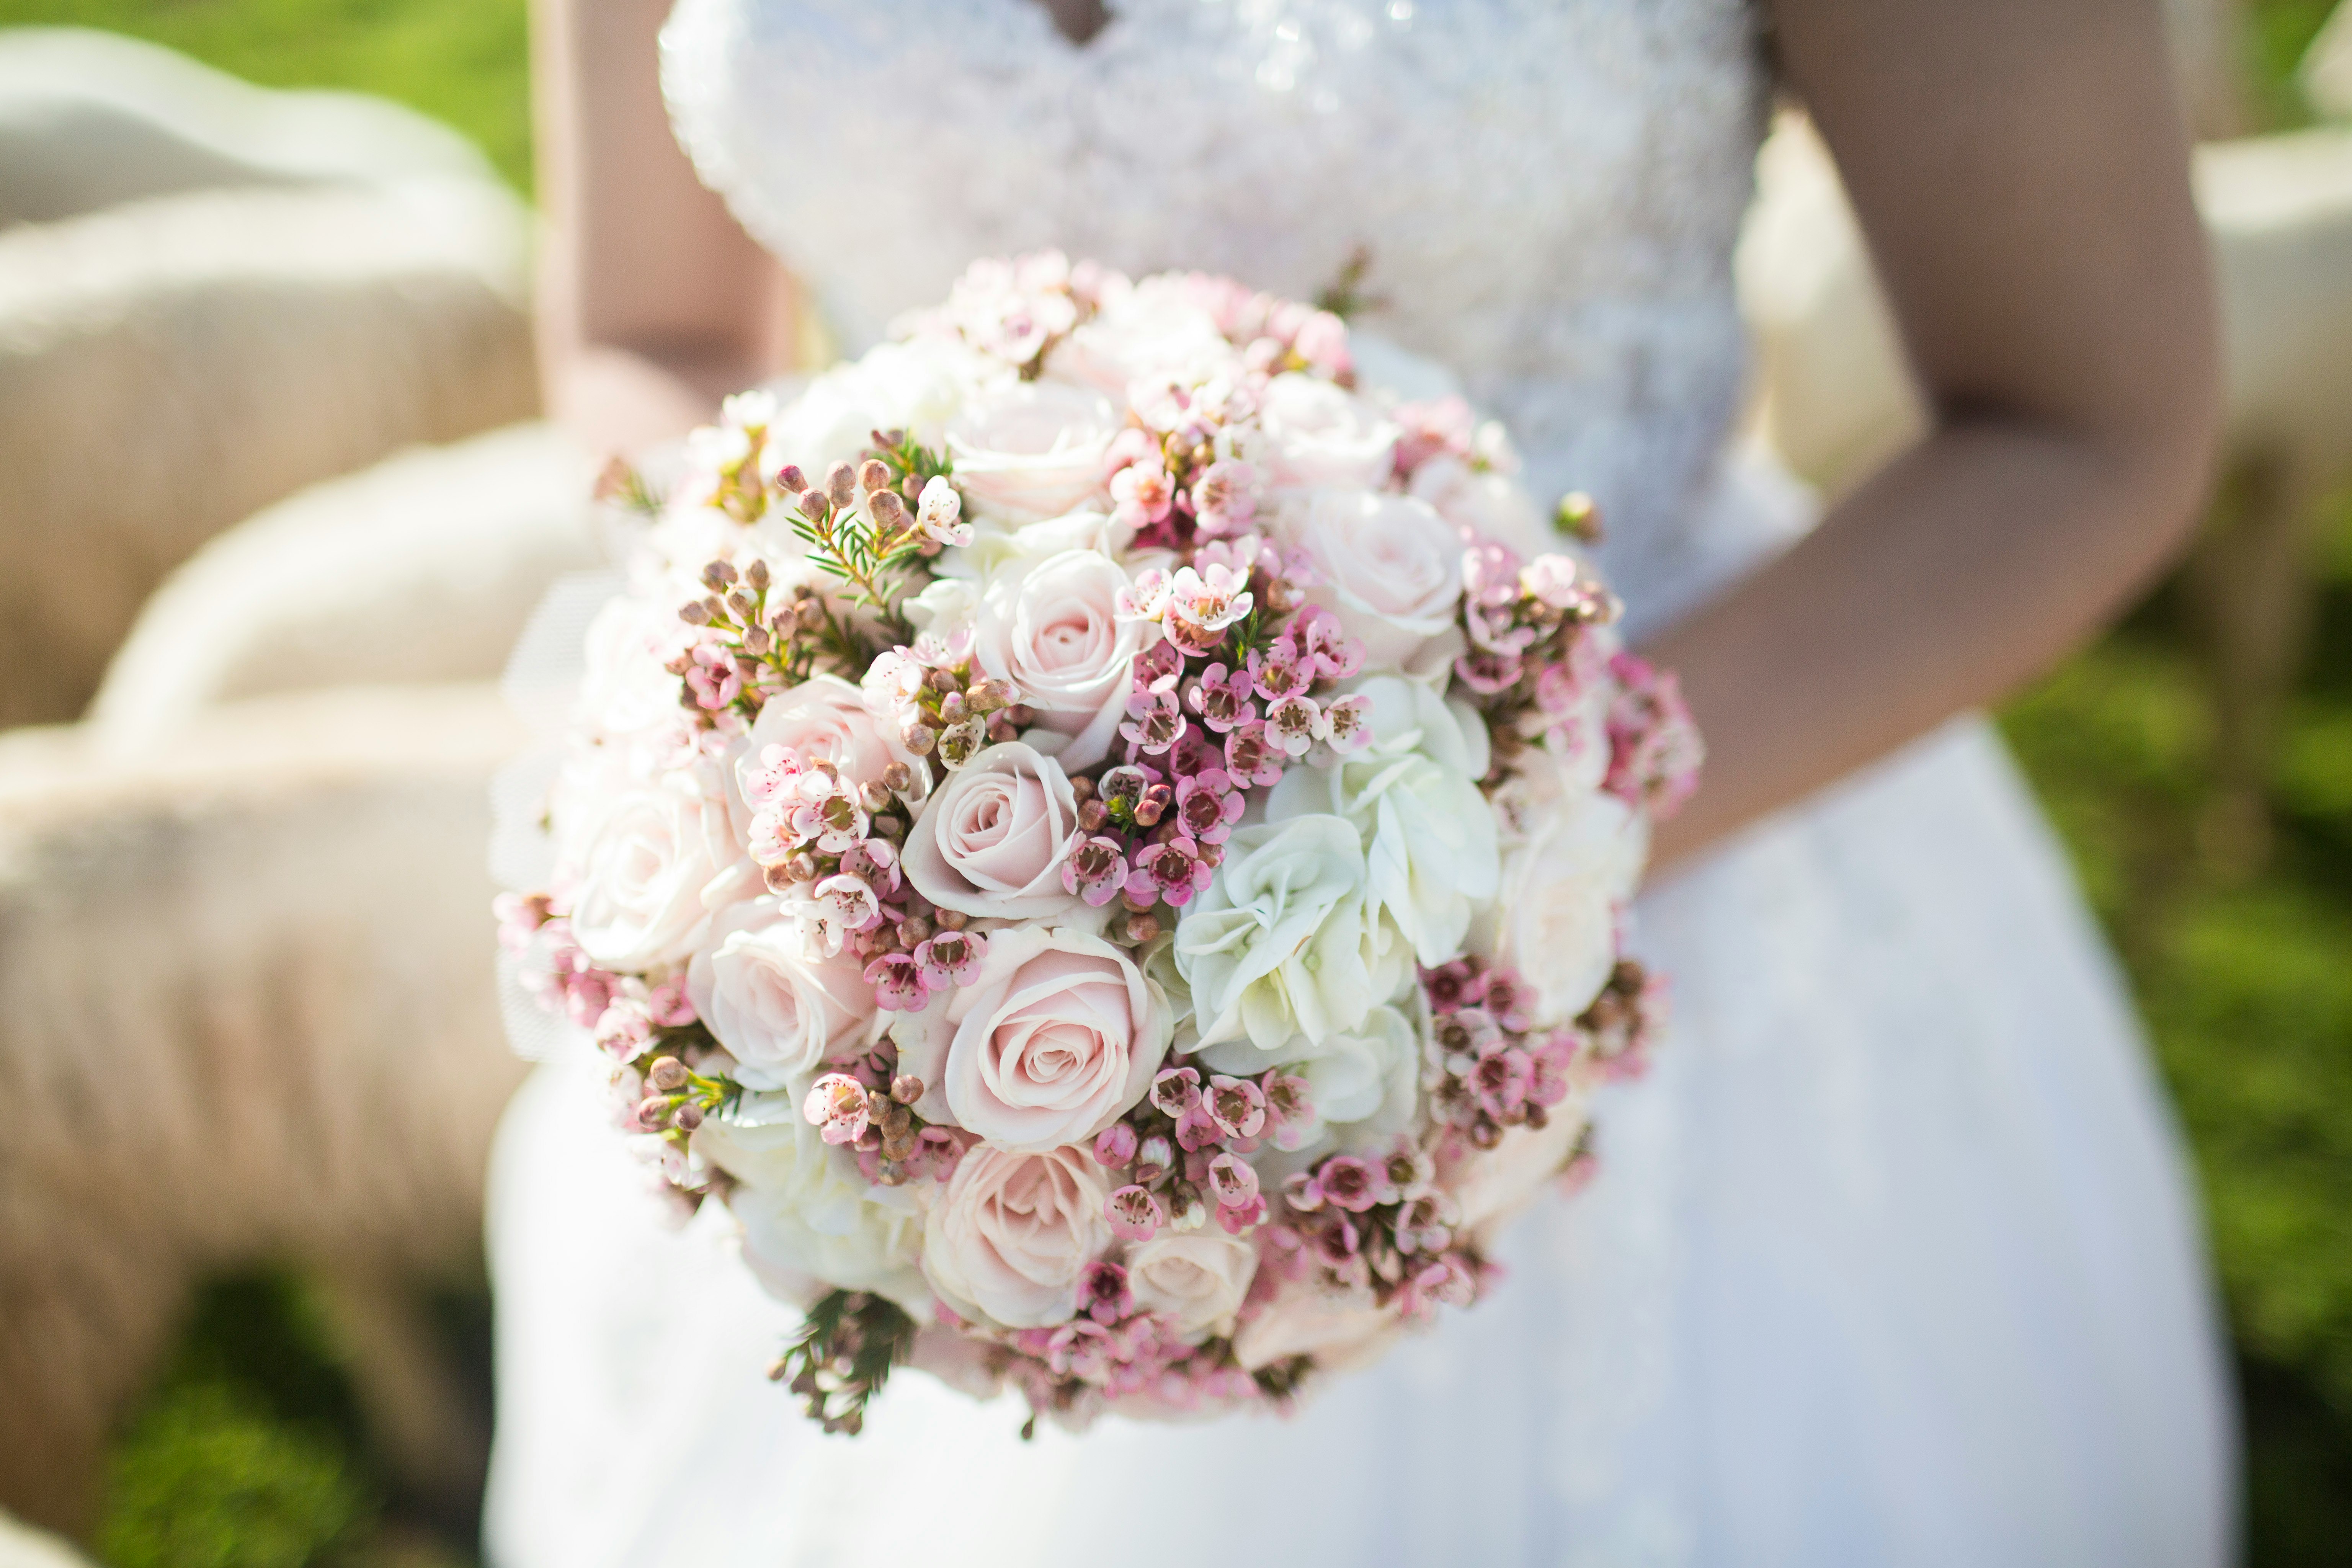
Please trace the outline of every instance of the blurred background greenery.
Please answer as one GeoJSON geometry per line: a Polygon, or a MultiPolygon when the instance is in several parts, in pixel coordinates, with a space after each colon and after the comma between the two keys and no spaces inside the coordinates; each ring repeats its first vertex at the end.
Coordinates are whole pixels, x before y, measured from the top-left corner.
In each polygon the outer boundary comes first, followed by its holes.
{"type": "MultiPolygon", "coordinates": [[[[2277,845],[2260,872],[2233,870],[2205,832],[2215,797],[2209,660],[2181,584],[2167,583],[2116,630],[2011,706],[2003,724],[2069,844],[2136,984],[2196,1156],[2240,1360],[2247,1456],[2247,1560],[2262,1568],[2352,1563],[2352,497],[2338,498],[2328,518],[2320,623],[2270,784],[2277,845]]],[[[475,1521],[435,1516],[389,1485],[301,1279],[277,1274],[217,1281],[204,1296],[171,1367],[115,1442],[100,1552],[120,1568],[297,1568],[304,1563],[424,1567],[468,1562],[475,1521]]],[[[476,139],[518,188],[530,186],[527,33],[522,0],[0,0],[0,25],[70,22],[144,36],[264,85],[344,87],[382,93],[446,120],[476,139]]],[[[2241,42],[2257,130],[2284,129],[2303,113],[2289,74],[2330,9],[2330,0],[2252,0],[2241,42]]],[[[488,1399],[488,1305],[478,1292],[446,1301],[446,1325],[488,1399]]]]}

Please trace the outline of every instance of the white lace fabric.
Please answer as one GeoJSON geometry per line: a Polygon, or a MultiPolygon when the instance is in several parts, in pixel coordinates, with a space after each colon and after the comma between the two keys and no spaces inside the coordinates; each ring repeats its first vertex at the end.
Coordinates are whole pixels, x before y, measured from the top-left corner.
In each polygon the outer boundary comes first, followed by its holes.
{"type": "MultiPolygon", "coordinates": [[[[593,1061],[543,1070],[509,1121],[492,1190],[502,1398],[488,1540],[497,1568],[853,1563],[885,1550],[982,1564],[1189,1563],[1238,1552],[1298,1568],[1325,1564],[2217,1565],[2229,1558],[2230,1422],[2198,1234],[2171,1131],[2119,987],[2032,805],[1981,721],[1969,720],[1763,826],[1643,900],[1637,946],[1675,976],[1678,1017],[1654,1073],[1602,1110],[1600,1180],[1574,1202],[1543,1204],[1508,1237],[1501,1290],[1365,1373],[1337,1380],[1297,1417],[1013,1438],[1021,1415],[910,1375],[893,1382],[858,1440],[824,1439],[760,1373],[793,1321],[724,1251],[716,1213],[681,1237],[662,1231],[600,1113],[593,1061]]],[[[709,182],[818,295],[850,349],[902,310],[937,299],[969,258],[1051,245],[1135,271],[1195,266],[1310,296],[1366,246],[1370,328],[1455,369],[1476,401],[1511,424],[1537,490],[1589,489],[1610,524],[1609,570],[1644,620],[1667,619],[1802,529],[1811,514],[1767,469],[1717,460],[1743,371],[1729,262],[1766,95],[1744,0],[1114,0],[1112,24],[1079,48],[1034,0],[682,0],[664,37],[664,79],[681,135],[709,182]]]]}

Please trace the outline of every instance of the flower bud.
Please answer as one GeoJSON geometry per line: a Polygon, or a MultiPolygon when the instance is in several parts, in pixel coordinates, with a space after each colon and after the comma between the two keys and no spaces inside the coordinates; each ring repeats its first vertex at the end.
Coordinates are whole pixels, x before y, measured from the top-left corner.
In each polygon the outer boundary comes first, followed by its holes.
{"type": "Polygon", "coordinates": [[[753,558],[744,569],[743,581],[755,592],[764,591],[769,585],[771,579],[770,570],[764,559],[753,558]]]}
{"type": "Polygon", "coordinates": [[[910,515],[905,503],[894,490],[883,489],[870,494],[867,499],[868,510],[878,527],[889,533],[904,532],[910,525],[910,515]]]}
{"type": "Polygon", "coordinates": [[[788,494],[796,494],[808,489],[809,482],[806,475],[799,466],[788,463],[778,471],[775,480],[777,489],[788,494]]]}
{"type": "Polygon", "coordinates": [[[960,722],[969,715],[971,709],[966,697],[962,692],[950,691],[942,697],[939,710],[940,717],[949,724],[960,722]]]}
{"type": "Polygon", "coordinates": [[[1590,495],[1580,490],[1564,495],[1556,508],[1553,521],[1558,530],[1590,544],[1601,542],[1601,534],[1597,506],[1590,495]]]}
{"type": "Polygon", "coordinates": [[[1139,944],[1147,943],[1156,939],[1160,933],[1160,924],[1155,914],[1148,912],[1131,914],[1124,923],[1124,931],[1129,942],[1139,944]]]}
{"type": "Polygon", "coordinates": [[[1072,796],[1082,805],[1093,800],[1097,793],[1094,780],[1084,775],[1078,775],[1068,780],[1072,796]]]}
{"type": "Polygon", "coordinates": [[[938,925],[944,930],[961,931],[967,925],[969,917],[958,910],[941,909],[937,910],[935,916],[938,925]]]}
{"type": "Polygon", "coordinates": [[[929,921],[920,916],[911,916],[897,924],[897,933],[899,942],[909,951],[931,935],[933,928],[929,921]]]}
{"type": "Polygon", "coordinates": [[[857,479],[860,489],[871,496],[878,492],[888,492],[893,489],[894,482],[889,466],[879,458],[870,458],[864,460],[857,472],[857,479]]]}
{"type": "Polygon", "coordinates": [[[1001,744],[1016,741],[1021,733],[1019,728],[1002,713],[988,719],[985,732],[992,742],[1001,744]]]}
{"type": "Polygon", "coordinates": [[[705,1112],[699,1105],[690,1100],[680,1102],[673,1113],[673,1124],[680,1130],[691,1132],[698,1127],[704,1119],[705,1112]]]}
{"type": "Polygon", "coordinates": [[[1087,798],[1078,806],[1077,821],[1083,830],[1090,834],[1099,831],[1108,818],[1108,810],[1099,799],[1087,798]]]}
{"type": "Polygon", "coordinates": [[[902,743],[908,752],[918,756],[928,756],[933,750],[936,743],[935,732],[921,722],[913,722],[907,725],[902,732],[902,743]]]}
{"type": "Polygon", "coordinates": [[[921,1099],[926,1087],[920,1079],[912,1075],[902,1074],[894,1078],[890,1086],[890,1098],[901,1105],[911,1105],[921,1099]]]}
{"type": "Polygon", "coordinates": [[[790,639],[798,628],[798,617],[792,606],[784,604],[771,608],[768,619],[773,634],[780,642],[790,639]]]}
{"type": "Polygon", "coordinates": [[[666,1093],[673,1092],[685,1087],[690,1076],[683,1062],[674,1057],[663,1057],[653,1062],[648,1073],[648,1080],[654,1088],[666,1093]]]}
{"type": "Polygon", "coordinates": [[[678,612],[679,618],[688,624],[697,626],[708,625],[710,617],[709,612],[700,601],[694,601],[682,605],[678,612]]]}
{"type": "Polygon", "coordinates": [[[794,500],[794,507],[803,517],[812,521],[820,521],[829,514],[832,503],[824,492],[812,489],[799,493],[794,500]]]}
{"type": "Polygon", "coordinates": [[[905,762],[894,761],[885,767],[880,778],[885,788],[894,793],[903,793],[911,787],[913,781],[912,770],[905,762]]]}
{"type": "Polygon", "coordinates": [[[753,616],[755,606],[753,599],[738,589],[727,595],[726,603],[737,618],[747,621],[753,616]]]}
{"type": "Polygon", "coordinates": [[[835,461],[827,470],[824,486],[826,497],[835,507],[845,508],[855,503],[857,493],[857,473],[846,461],[835,461]]]}
{"type": "Polygon", "coordinates": [[[1158,1179],[1171,1169],[1174,1160],[1174,1151],[1170,1140],[1163,1135],[1155,1135],[1141,1142],[1135,1154],[1134,1174],[1138,1183],[1146,1184],[1158,1179]]]}
{"type": "Polygon", "coordinates": [[[869,815],[878,815],[888,807],[891,797],[889,788],[882,782],[868,780],[859,785],[859,803],[869,815]]]}
{"type": "Polygon", "coordinates": [[[736,581],[737,572],[731,563],[722,559],[715,559],[707,563],[700,573],[700,580],[714,592],[724,589],[736,581]]]}
{"type": "Polygon", "coordinates": [[[818,875],[819,868],[814,858],[803,849],[796,852],[787,858],[785,865],[797,881],[814,881],[818,875]]]}

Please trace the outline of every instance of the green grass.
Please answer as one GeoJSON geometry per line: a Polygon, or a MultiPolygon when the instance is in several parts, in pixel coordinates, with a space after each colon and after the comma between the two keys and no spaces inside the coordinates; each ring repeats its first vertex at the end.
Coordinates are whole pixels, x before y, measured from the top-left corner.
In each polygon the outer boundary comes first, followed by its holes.
{"type": "Polygon", "coordinates": [[[108,29],[151,39],[255,82],[272,86],[342,88],[379,93],[446,121],[473,138],[518,189],[530,188],[530,143],[525,0],[0,0],[0,26],[68,25],[108,29]]]}
{"type": "MultiPolygon", "coordinates": [[[[2201,853],[2198,827],[2212,789],[2210,710],[2201,649],[2168,588],[2118,630],[2011,705],[2003,726],[2074,853],[2089,893],[2128,965],[2196,1158],[2239,1356],[2247,1440],[2249,1561],[2258,1568],[2302,1568],[2352,1560],[2352,507],[2342,508],[2326,536],[2321,626],[2272,780],[2278,849],[2257,876],[2226,876],[2201,853]]],[[[121,1568],[380,1562],[399,1521],[330,1350],[296,1282],[268,1276],[224,1283],[207,1294],[173,1367],[115,1446],[103,1549],[121,1568]]],[[[0,0],[0,24],[61,23],[109,27],[157,40],[258,82],[372,89],[440,117],[476,138],[519,188],[530,187],[524,0],[0,0]]],[[[2256,115],[2267,125],[2298,124],[2305,116],[2288,79],[2331,0],[2252,0],[2243,41],[2256,115]]]]}

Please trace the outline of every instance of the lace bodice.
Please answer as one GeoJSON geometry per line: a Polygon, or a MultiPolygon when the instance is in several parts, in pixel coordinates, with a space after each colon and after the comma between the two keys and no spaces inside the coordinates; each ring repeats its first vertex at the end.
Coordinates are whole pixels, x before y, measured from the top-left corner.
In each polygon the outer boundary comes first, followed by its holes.
{"type": "Polygon", "coordinates": [[[1052,245],[1133,271],[1197,266],[1305,298],[1329,283],[1360,245],[1370,252],[1365,326],[1454,369],[1477,404],[1510,423],[1538,497],[1575,488],[1594,493],[1624,554],[1667,552],[1734,410],[1744,363],[1729,268],[1764,104],[1751,11],[1744,0],[1112,0],[1112,22],[1084,47],[1068,42],[1035,0],[681,0],[664,36],[664,83],[682,142],[752,232],[813,287],[847,349],[864,346],[901,310],[938,299],[968,258],[1052,245]]]}

